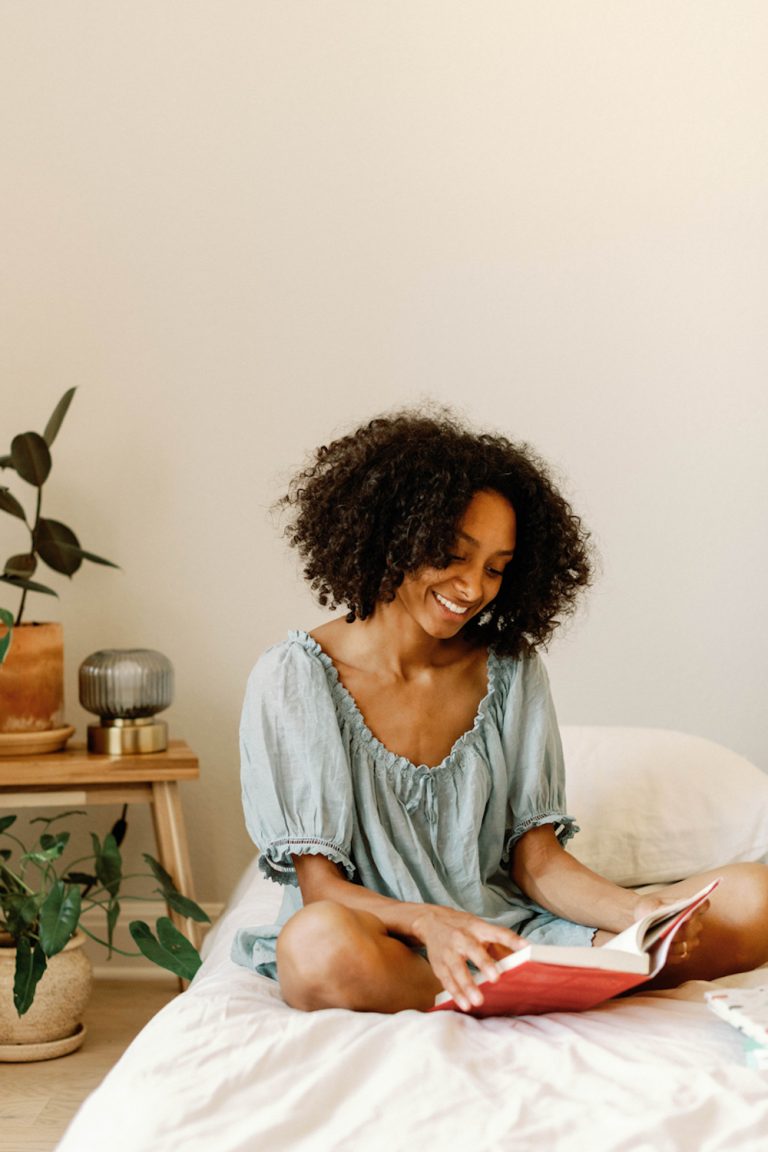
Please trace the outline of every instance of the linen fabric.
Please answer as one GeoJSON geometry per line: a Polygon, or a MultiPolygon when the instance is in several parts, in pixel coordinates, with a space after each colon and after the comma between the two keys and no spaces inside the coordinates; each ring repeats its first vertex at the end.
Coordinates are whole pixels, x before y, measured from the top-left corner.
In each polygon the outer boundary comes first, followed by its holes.
{"type": "Polygon", "coordinates": [[[552,823],[562,844],[578,830],[567,811],[561,743],[545,668],[537,655],[518,660],[488,654],[488,687],[473,724],[438,766],[417,765],[387,749],[369,730],[355,702],[341,682],[332,660],[306,632],[296,631],[263,654],[249,678],[241,720],[242,793],[247,829],[260,850],[259,864],[265,875],[286,887],[277,922],[239,930],[233,943],[233,960],[275,978],[275,942],[281,926],[302,905],[292,855],[322,854],[342,867],[349,879],[397,900],[434,903],[462,909],[514,929],[534,942],[589,946],[595,929],[558,918],[525,898],[509,877],[510,852],[518,838],[532,827],[552,823]]]}

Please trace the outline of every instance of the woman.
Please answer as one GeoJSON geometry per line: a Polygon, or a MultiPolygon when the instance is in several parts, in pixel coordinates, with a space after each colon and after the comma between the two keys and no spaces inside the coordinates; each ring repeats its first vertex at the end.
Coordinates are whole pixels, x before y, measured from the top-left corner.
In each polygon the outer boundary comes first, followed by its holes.
{"type": "MultiPolygon", "coordinates": [[[[493,960],[531,942],[599,946],[666,899],[698,890],[710,876],[693,877],[649,897],[618,887],[578,863],[562,846],[578,829],[566,809],[561,745],[544,668],[537,653],[590,580],[588,535],[534,452],[498,436],[474,434],[446,414],[403,413],[380,419],[318,450],[311,466],[297,476],[282,503],[292,514],[289,538],[304,560],[304,573],[322,604],[347,611],[309,634],[297,631],[263,655],[249,681],[241,728],[244,805],[249,832],[261,849],[261,868],[286,889],[278,924],[239,933],[234,959],[278,979],[287,1003],[305,1010],[332,1007],[384,1012],[430,1008],[437,993],[446,989],[464,1010],[483,1002],[472,968],[494,980],[493,960]]],[[[768,958],[768,869],[758,864],[720,868],[721,885],[676,939],[663,981],[709,978],[755,966],[768,958]]]]}

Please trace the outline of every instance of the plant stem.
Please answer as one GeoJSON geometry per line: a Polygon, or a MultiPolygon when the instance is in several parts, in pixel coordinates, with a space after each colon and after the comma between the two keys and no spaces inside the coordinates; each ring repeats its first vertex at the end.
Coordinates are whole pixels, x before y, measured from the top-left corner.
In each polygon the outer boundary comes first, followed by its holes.
{"type": "MultiPolygon", "coordinates": [[[[30,554],[34,556],[35,550],[35,539],[40,517],[42,494],[42,485],[37,490],[37,497],[34,526],[29,530],[31,535],[30,548],[30,554]]],[[[22,623],[22,617],[25,606],[28,589],[24,587],[15,623],[16,627],[22,623]]]]}
{"type": "MultiPolygon", "coordinates": [[[[100,938],[80,923],[77,930],[81,931],[91,939],[106,948],[110,949],[108,942],[100,938]]],[[[143,955],[140,951],[130,952],[123,950],[112,944],[111,951],[123,956],[131,958],[143,955]]]]}

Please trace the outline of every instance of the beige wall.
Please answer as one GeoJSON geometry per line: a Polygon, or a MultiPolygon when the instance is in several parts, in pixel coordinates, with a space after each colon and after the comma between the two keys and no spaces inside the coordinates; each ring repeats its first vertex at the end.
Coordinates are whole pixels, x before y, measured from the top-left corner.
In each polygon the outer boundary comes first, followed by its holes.
{"type": "MultiPolygon", "coordinates": [[[[768,350],[764,316],[768,259],[767,8],[761,2],[518,2],[215,0],[11,2],[0,13],[0,186],[3,190],[0,355],[3,437],[42,425],[65,387],[79,390],[57,445],[46,511],[72,525],[85,546],[119,561],[122,570],[84,569],[55,603],[36,598],[35,613],[62,618],[67,636],[69,719],[85,727],[75,694],[78,662],[99,647],[145,645],[166,651],[177,668],[177,696],[168,720],[200,753],[204,775],[184,792],[199,890],[208,900],[223,900],[250,853],[239,810],[237,723],[245,678],[259,652],[293,626],[311,626],[321,619],[298,580],[267,510],[309,447],[374,412],[426,395],[457,405],[476,420],[532,441],[561,468],[600,545],[604,571],[585,612],[551,651],[549,662],[563,721],[674,726],[719,739],[768,767],[764,717],[768,350]]],[[[14,523],[0,522],[2,557],[17,549],[14,523]]],[[[150,836],[144,817],[137,821],[137,848],[150,836]]]]}

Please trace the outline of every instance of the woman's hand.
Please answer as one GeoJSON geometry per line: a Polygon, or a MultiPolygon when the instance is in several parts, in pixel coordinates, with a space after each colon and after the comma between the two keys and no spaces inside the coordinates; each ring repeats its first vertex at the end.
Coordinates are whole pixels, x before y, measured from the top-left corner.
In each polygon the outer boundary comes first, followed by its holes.
{"type": "Polygon", "coordinates": [[[526,946],[526,941],[509,929],[489,923],[471,914],[437,905],[424,905],[412,922],[412,930],[416,939],[426,947],[428,960],[436,977],[462,1010],[466,1011],[483,1003],[483,995],[467,965],[471,960],[483,978],[495,983],[498,977],[494,961],[526,946]]]}
{"type": "MultiPolygon", "coordinates": [[[[679,964],[687,961],[699,945],[704,923],[704,916],[710,905],[708,899],[696,908],[695,912],[678,927],[670,946],[667,963],[672,964],[679,964]]],[[[678,897],[660,897],[650,895],[639,898],[636,907],[636,920],[644,916],[676,901],[678,897]]]]}

